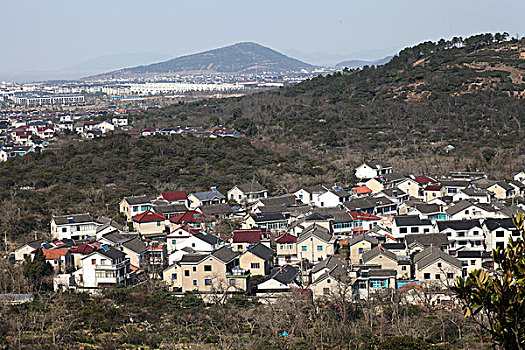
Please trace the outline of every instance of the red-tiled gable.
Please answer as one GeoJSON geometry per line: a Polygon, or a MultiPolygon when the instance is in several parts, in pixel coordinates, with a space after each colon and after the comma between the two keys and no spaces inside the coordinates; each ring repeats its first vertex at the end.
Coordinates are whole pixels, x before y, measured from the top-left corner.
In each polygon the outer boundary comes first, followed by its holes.
{"type": "Polygon", "coordinates": [[[375,215],[367,213],[359,213],[355,211],[349,211],[349,215],[351,216],[353,220],[357,220],[370,221],[380,220],[381,218],[375,215]]]}
{"type": "Polygon", "coordinates": [[[253,243],[260,242],[261,240],[261,231],[259,230],[234,230],[233,233],[233,243],[253,243]]]}
{"type": "Polygon", "coordinates": [[[150,245],[148,248],[148,250],[153,251],[162,251],[164,246],[165,245],[160,244],[156,246],[150,245]]]}
{"type": "Polygon", "coordinates": [[[147,127],[147,128],[140,130],[143,132],[155,132],[156,130],[156,128],[152,127],[147,127]]]}
{"type": "Polygon", "coordinates": [[[167,219],[161,214],[159,213],[150,212],[152,211],[148,210],[140,214],[138,214],[132,217],[132,220],[136,222],[150,222],[163,221],[167,219]]]}
{"type": "Polygon", "coordinates": [[[285,234],[276,238],[275,241],[277,243],[296,243],[297,241],[297,237],[289,234],[285,234]]]}
{"type": "Polygon", "coordinates": [[[429,185],[424,188],[424,191],[439,191],[444,187],[441,185],[429,185]]]}
{"type": "Polygon", "coordinates": [[[47,127],[37,127],[38,132],[42,132],[48,130],[54,131],[54,128],[50,126],[45,126],[47,127]]]}
{"type": "Polygon", "coordinates": [[[76,253],[80,254],[85,255],[89,254],[95,250],[95,249],[91,244],[85,243],[80,243],[70,248],[70,252],[72,253],[76,253]]]}
{"type": "Polygon", "coordinates": [[[87,125],[92,125],[90,126],[96,125],[99,123],[95,121],[86,121],[82,124],[87,125]]]}
{"type": "Polygon", "coordinates": [[[162,192],[161,194],[162,198],[166,200],[171,202],[172,201],[186,200],[188,199],[187,194],[183,191],[168,191],[166,192],[162,192]]]}
{"type": "Polygon", "coordinates": [[[42,250],[46,260],[53,260],[57,259],[62,256],[64,256],[67,254],[68,250],[67,248],[61,248],[59,249],[44,249],[42,250]]]}
{"type": "Polygon", "coordinates": [[[371,189],[366,186],[362,186],[360,187],[356,187],[352,189],[353,192],[357,194],[362,194],[371,193],[372,191],[371,189]]]}
{"type": "Polygon", "coordinates": [[[194,223],[211,222],[215,221],[215,218],[199,212],[197,211],[187,211],[185,212],[177,215],[171,218],[170,219],[171,222],[179,224],[186,223],[194,223]]]}
{"type": "Polygon", "coordinates": [[[425,176],[418,176],[413,180],[420,184],[431,183],[436,183],[437,181],[429,177],[425,176]]]}

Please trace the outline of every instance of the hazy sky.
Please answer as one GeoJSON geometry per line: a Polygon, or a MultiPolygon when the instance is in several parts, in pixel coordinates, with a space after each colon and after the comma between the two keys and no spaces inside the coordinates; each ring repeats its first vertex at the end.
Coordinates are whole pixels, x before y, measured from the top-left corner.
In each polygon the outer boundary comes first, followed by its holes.
{"type": "Polygon", "coordinates": [[[59,69],[98,56],[126,53],[160,53],[176,56],[218,47],[241,41],[254,41],[281,51],[323,52],[330,54],[341,54],[381,48],[402,47],[427,40],[436,40],[442,37],[465,36],[481,32],[507,31],[512,35],[525,35],[525,1],[521,0],[360,0],[324,0],[266,0],[262,1],[246,0],[139,0],[2,0],[0,8],[0,72],[47,70],[59,69]]]}

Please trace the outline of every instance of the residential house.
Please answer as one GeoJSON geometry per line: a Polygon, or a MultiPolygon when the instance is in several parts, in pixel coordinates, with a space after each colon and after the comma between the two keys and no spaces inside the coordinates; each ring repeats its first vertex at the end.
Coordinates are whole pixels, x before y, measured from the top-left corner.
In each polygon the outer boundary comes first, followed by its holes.
{"type": "Polygon", "coordinates": [[[408,178],[404,178],[397,186],[397,187],[406,193],[411,197],[416,198],[422,198],[422,194],[420,184],[416,181],[414,179],[408,178]]]}
{"type": "Polygon", "coordinates": [[[470,273],[476,270],[487,268],[491,266],[491,253],[483,251],[459,251],[456,253],[456,257],[460,262],[462,266],[462,277],[466,277],[470,273]]]}
{"type": "Polygon", "coordinates": [[[429,202],[437,198],[442,198],[445,194],[445,187],[441,185],[427,185],[423,190],[423,198],[425,202],[429,202]]]}
{"type": "Polygon", "coordinates": [[[436,247],[431,246],[414,256],[415,272],[416,279],[419,280],[420,284],[424,284],[439,288],[447,288],[454,284],[455,279],[462,276],[462,266],[459,260],[436,247]]]}
{"type": "Polygon", "coordinates": [[[350,262],[353,264],[362,264],[362,258],[363,254],[369,251],[374,247],[378,245],[379,243],[377,239],[366,234],[361,234],[351,239],[348,243],[350,252],[350,262]]]}
{"type": "Polygon", "coordinates": [[[277,260],[279,265],[283,265],[289,263],[294,263],[299,261],[297,251],[298,253],[297,246],[297,237],[287,233],[280,236],[275,239],[277,260]]]}
{"type": "Polygon", "coordinates": [[[194,234],[202,231],[198,228],[191,228],[186,225],[182,225],[174,230],[166,236],[167,250],[168,254],[176,250],[176,245],[181,243],[185,240],[191,237],[193,233],[194,234]]]}
{"type": "Polygon", "coordinates": [[[392,166],[385,163],[381,163],[376,161],[368,161],[356,168],[355,173],[356,178],[361,179],[368,179],[378,177],[392,173],[392,166]]]}
{"type": "Polygon", "coordinates": [[[244,222],[243,227],[245,229],[252,229],[257,228],[261,230],[265,230],[276,233],[280,232],[284,232],[287,228],[288,224],[288,220],[284,214],[280,213],[259,213],[248,216],[244,222]]]}
{"type": "Polygon", "coordinates": [[[409,255],[422,251],[427,248],[431,246],[438,248],[448,253],[449,245],[449,241],[446,233],[427,233],[425,234],[408,234],[405,236],[406,250],[406,254],[409,255]]]}
{"type": "Polygon", "coordinates": [[[68,248],[53,248],[49,249],[42,249],[46,262],[50,263],[53,268],[55,273],[66,273],[69,269],[73,267],[73,259],[71,254],[68,248]]]}
{"type": "Polygon", "coordinates": [[[443,221],[437,222],[437,228],[440,233],[446,234],[449,242],[449,254],[454,255],[458,250],[477,251],[485,251],[485,238],[483,230],[479,220],[477,218],[472,220],[459,220],[443,221]]]}
{"type": "Polygon", "coordinates": [[[90,237],[96,237],[97,228],[102,225],[93,219],[89,213],[82,214],[77,214],[57,216],[52,217],[50,226],[51,228],[51,236],[56,239],[65,239],[84,240],[90,237]]]}
{"type": "Polygon", "coordinates": [[[491,202],[491,196],[486,190],[476,189],[472,187],[468,187],[468,188],[460,190],[458,193],[454,194],[453,198],[453,202],[468,201],[475,203],[479,203],[488,204],[491,202]]]}
{"type": "Polygon", "coordinates": [[[214,204],[201,207],[198,210],[207,215],[216,219],[217,220],[221,220],[233,217],[236,212],[232,206],[226,203],[221,204],[214,204]]]}
{"type": "Polygon", "coordinates": [[[227,192],[227,199],[235,201],[242,204],[251,204],[262,198],[266,198],[268,195],[267,189],[263,186],[256,182],[252,182],[235,186],[227,192]]]}
{"type": "Polygon", "coordinates": [[[166,192],[161,192],[161,196],[157,199],[166,201],[170,204],[183,204],[187,206],[189,205],[188,201],[188,197],[185,191],[164,191],[166,192]]]}
{"type": "Polygon", "coordinates": [[[500,181],[495,183],[491,186],[486,189],[496,198],[499,199],[505,199],[514,197],[516,194],[515,187],[514,187],[507,183],[503,181],[500,181]]]}
{"type": "Polygon", "coordinates": [[[193,193],[188,196],[188,199],[190,203],[190,208],[194,209],[203,206],[207,205],[225,203],[227,198],[214,188],[212,191],[202,192],[193,193]]]}
{"type": "Polygon", "coordinates": [[[211,229],[216,221],[216,219],[203,213],[193,210],[189,210],[185,212],[169,218],[170,226],[172,230],[181,226],[182,225],[187,225],[193,228],[198,228],[205,231],[211,229]]]}
{"type": "Polygon", "coordinates": [[[514,181],[518,181],[522,183],[525,183],[525,171],[520,171],[512,174],[513,178],[514,181]]]}
{"type": "Polygon", "coordinates": [[[168,227],[166,226],[167,220],[162,214],[153,212],[150,209],[144,212],[136,215],[132,217],[133,226],[135,230],[143,235],[153,236],[166,234],[168,227]]]}
{"type": "Polygon", "coordinates": [[[239,260],[239,265],[242,270],[247,270],[253,275],[260,275],[264,276],[268,275],[273,267],[273,262],[274,250],[261,243],[257,243],[256,245],[250,246],[240,255],[239,260]]]}
{"type": "Polygon", "coordinates": [[[314,279],[308,287],[312,294],[314,300],[325,297],[335,296],[344,300],[349,301],[353,300],[354,297],[353,286],[354,279],[351,278],[345,269],[335,266],[314,279]]]}
{"type": "Polygon", "coordinates": [[[73,273],[74,282],[70,287],[75,287],[81,290],[97,289],[116,285],[121,283],[126,284],[129,282],[130,273],[129,260],[123,252],[115,248],[105,246],[101,246],[101,248],[82,258],[82,267],[73,273]]]}
{"type": "Polygon", "coordinates": [[[468,179],[467,181],[463,180],[440,180],[440,184],[445,188],[444,193],[445,196],[453,196],[461,190],[463,190],[469,187],[470,186],[470,182],[468,179]]]}
{"type": "Polygon", "coordinates": [[[31,261],[34,257],[34,254],[37,249],[41,248],[46,247],[46,240],[40,239],[36,240],[35,240],[28,242],[14,251],[14,258],[16,262],[23,262],[30,259],[31,261]]]}
{"type": "Polygon", "coordinates": [[[397,271],[397,276],[404,279],[409,279],[411,275],[411,268],[410,259],[407,257],[400,257],[388,250],[384,249],[382,245],[379,245],[362,254],[361,263],[368,265],[380,265],[382,269],[393,270],[397,271]]]}
{"type": "Polygon", "coordinates": [[[357,276],[354,285],[354,294],[357,299],[366,300],[373,298],[383,298],[385,292],[390,292],[396,289],[397,285],[396,279],[397,275],[397,270],[393,269],[382,269],[361,267],[357,272],[357,276]]]}
{"type": "MultiPolygon", "coordinates": [[[[234,230],[232,236],[232,250],[238,252],[243,253],[249,246],[254,245],[262,241],[262,234],[261,230],[257,229],[251,229],[247,230],[234,230]]],[[[271,244],[268,238],[266,241],[268,246],[271,244]]]]}
{"type": "Polygon", "coordinates": [[[148,255],[149,251],[147,246],[141,239],[137,236],[121,243],[120,250],[129,258],[130,264],[130,269],[139,269],[145,267],[147,264],[149,256],[148,255]]]}
{"type": "Polygon", "coordinates": [[[489,205],[485,204],[478,203],[474,203],[467,201],[460,201],[449,207],[445,211],[449,216],[451,220],[467,220],[471,219],[494,218],[500,218],[507,216],[499,212],[493,207],[489,205]]]}
{"type": "Polygon", "coordinates": [[[170,204],[166,201],[163,200],[161,201],[158,200],[153,202],[152,210],[153,212],[161,214],[168,219],[180,214],[186,212],[188,209],[186,205],[181,203],[174,203],[170,204]]]}
{"type": "Polygon", "coordinates": [[[524,196],[525,192],[525,184],[521,182],[514,180],[513,180],[508,184],[514,188],[514,192],[516,196],[524,196]]]}
{"type": "Polygon", "coordinates": [[[434,229],[431,221],[427,219],[422,219],[417,215],[408,215],[404,216],[395,216],[392,222],[392,236],[399,241],[403,243],[406,234],[431,233],[435,230],[434,229]]]}
{"type": "Polygon", "coordinates": [[[331,233],[329,229],[314,223],[305,229],[298,238],[297,245],[298,250],[297,254],[300,260],[306,259],[311,262],[320,261],[335,253],[335,245],[336,237],[331,233]]]}
{"type": "Polygon", "coordinates": [[[127,220],[131,221],[133,216],[140,214],[144,212],[152,209],[152,205],[150,200],[144,195],[139,196],[135,196],[125,197],[120,201],[119,205],[120,213],[126,216],[127,220]]]}
{"type": "Polygon", "coordinates": [[[179,242],[174,246],[175,250],[182,250],[185,248],[190,248],[197,252],[210,252],[218,249],[221,243],[220,239],[216,236],[202,232],[197,232],[199,233],[194,233],[189,237],[179,242]]]}
{"type": "Polygon", "coordinates": [[[486,239],[486,251],[491,251],[499,247],[506,247],[510,238],[514,239],[520,236],[520,231],[516,227],[513,221],[513,219],[509,218],[498,219],[492,218],[488,218],[483,221],[483,229],[486,239]]]}
{"type": "Polygon", "coordinates": [[[283,293],[289,293],[302,287],[301,276],[301,271],[298,266],[290,265],[284,265],[273,269],[265,280],[257,286],[256,296],[269,300],[276,298],[283,293]]]}
{"type": "Polygon", "coordinates": [[[418,215],[421,219],[438,220],[448,220],[448,214],[444,212],[442,205],[434,204],[416,203],[406,211],[408,215],[418,215]]]}

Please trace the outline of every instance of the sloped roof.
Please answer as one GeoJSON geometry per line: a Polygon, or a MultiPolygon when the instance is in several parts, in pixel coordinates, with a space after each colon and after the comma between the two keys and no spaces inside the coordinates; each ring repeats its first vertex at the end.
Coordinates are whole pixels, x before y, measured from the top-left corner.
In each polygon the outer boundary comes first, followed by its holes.
{"type": "Polygon", "coordinates": [[[444,261],[461,269],[462,267],[461,262],[457,259],[445,253],[438,248],[431,246],[419,253],[414,256],[414,261],[417,265],[417,269],[421,270],[423,268],[431,264],[440,259],[444,261]]]}
{"type": "Polygon", "coordinates": [[[361,234],[353,238],[349,241],[349,246],[351,246],[362,241],[366,241],[372,244],[378,244],[378,240],[375,238],[365,234],[361,234]]]}
{"type": "Polygon", "coordinates": [[[200,209],[202,212],[208,215],[225,215],[230,214],[234,212],[229,204],[225,203],[221,203],[219,204],[215,204],[203,206],[200,209]]]}
{"type": "Polygon", "coordinates": [[[213,245],[218,244],[219,240],[219,238],[213,235],[209,234],[205,234],[198,232],[200,233],[195,233],[193,236],[211,245],[213,245]]]}
{"type": "Polygon", "coordinates": [[[188,209],[185,204],[179,203],[175,203],[173,204],[154,204],[153,209],[156,212],[164,214],[167,213],[174,213],[178,212],[180,213],[188,210],[188,209]]]}
{"type": "Polygon", "coordinates": [[[425,176],[418,176],[414,178],[414,182],[415,181],[419,184],[432,183],[436,183],[437,181],[429,177],[425,176]]]}
{"type": "Polygon", "coordinates": [[[509,218],[505,218],[497,219],[489,218],[484,220],[483,224],[491,231],[495,230],[499,228],[503,228],[509,230],[515,230],[516,228],[515,223],[514,225],[513,219],[509,218]]]}
{"type": "Polygon", "coordinates": [[[147,246],[137,237],[135,238],[130,239],[122,244],[125,248],[129,249],[136,253],[140,254],[143,253],[148,250],[147,246]]]}
{"type": "Polygon", "coordinates": [[[77,245],[70,248],[70,252],[73,253],[85,255],[92,253],[95,249],[95,247],[88,243],[83,242],[78,244],[77,245]]]}
{"type": "Polygon", "coordinates": [[[315,223],[314,223],[303,230],[300,237],[298,238],[298,242],[301,242],[305,240],[311,236],[315,236],[324,241],[328,242],[332,239],[332,235],[328,229],[315,223]]]}
{"type": "Polygon", "coordinates": [[[438,229],[440,232],[448,228],[450,228],[454,230],[469,230],[476,227],[481,228],[481,225],[479,220],[475,219],[471,220],[459,220],[441,221],[437,221],[438,229]]]}
{"type": "Polygon", "coordinates": [[[149,210],[146,211],[140,214],[138,214],[132,217],[133,221],[141,223],[150,222],[163,221],[167,219],[160,213],[155,213],[149,210]]]}
{"type": "Polygon", "coordinates": [[[286,217],[281,213],[260,213],[262,214],[254,215],[256,214],[252,215],[251,216],[256,223],[274,221],[285,221],[286,217]]]}
{"type": "Polygon", "coordinates": [[[187,195],[185,191],[168,191],[164,192],[161,192],[161,194],[162,198],[170,202],[175,201],[187,200],[188,199],[187,195]]]}
{"type": "Polygon", "coordinates": [[[432,225],[431,221],[427,219],[420,219],[418,215],[407,215],[405,216],[395,216],[394,218],[394,222],[395,222],[397,226],[415,226],[428,225],[432,225]]]}
{"type": "Polygon", "coordinates": [[[261,240],[261,231],[259,230],[234,230],[233,233],[233,243],[253,243],[260,242],[261,240]]]}
{"type": "Polygon", "coordinates": [[[255,193],[262,192],[266,191],[266,188],[257,182],[250,182],[252,183],[248,183],[237,185],[236,186],[239,190],[246,194],[247,193],[255,193]]]}
{"type": "Polygon", "coordinates": [[[190,210],[183,213],[177,215],[169,219],[171,222],[180,224],[183,223],[201,223],[212,222],[216,219],[212,217],[203,213],[194,210],[190,210]]]}
{"type": "Polygon", "coordinates": [[[94,222],[94,221],[89,213],[85,213],[81,214],[73,214],[69,215],[53,216],[53,219],[57,225],[72,224],[84,223],[89,222],[94,222]]]}
{"type": "Polygon", "coordinates": [[[314,265],[311,272],[316,273],[320,271],[325,268],[330,270],[336,267],[342,268],[345,264],[344,262],[334,256],[329,256],[326,258],[314,265]]]}
{"type": "Polygon", "coordinates": [[[56,248],[52,249],[42,249],[42,251],[44,255],[46,260],[54,260],[66,255],[68,253],[69,249],[67,248],[56,248]]]}
{"type": "Polygon", "coordinates": [[[124,258],[126,255],[124,253],[117,249],[112,247],[107,247],[109,248],[108,251],[106,251],[102,249],[97,250],[96,252],[108,257],[111,259],[117,259],[124,258]]]}
{"type": "Polygon", "coordinates": [[[396,254],[393,253],[385,249],[382,251],[378,245],[370,250],[364,253],[363,252],[362,259],[364,263],[365,263],[370,260],[379,255],[384,255],[393,260],[396,261],[398,260],[396,254]]]}
{"type": "Polygon", "coordinates": [[[275,242],[278,243],[296,243],[297,241],[297,237],[287,233],[285,234],[280,236],[275,239],[275,242]]]}
{"type": "Polygon", "coordinates": [[[440,206],[436,204],[428,204],[423,203],[419,204],[414,204],[414,206],[413,207],[423,214],[439,213],[441,210],[440,206]]]}
{"type": "Polygon", "coordinates": [[[284,195],[280,196],[264,198],[259,199],[260,202],[266,206],[292,206],[296,204],[297,197],[293,195],[284,195]]]}
{"type": "Polygon", "coordinates": [[[348,213],[351,217],[353,220],[372,221],[381,220],[381,218],[375,215],[368,213],[363,213],[365,212],[359,213],[355,211],[349,211],[348,213]]]}
{"type": "Polygon", "coordinates": [[[281,267],[283,268],[278,267],[274,268],[266,280],[273,279],[283,284],[288,285],[294,282],[297,276],[299,275],[300,271],[299,267],[291,265],[285,265],[281,267]]]}
{"type": "Polygon", "coordinates": [[[198,263],[210,255],[207,254],[184,254],[179,262],[180,263],[198,263]]]}
{"type": "Polygon", "coordinates": [[[442,191],[440,190],[444,187],[441,185],[427,185],[424,189],[424,191],[442,191]]]}
{"type": "Polygon", "coordinates": [[[274,252],[272,249],[261,243],[257,243],[257,244],[249,248],[250,252],[264,260],[269,260],[273,258],[274,252]]]}
{"type": "Polygon", "coordinates": [[[146,195],[142,195],[138,196],[134,196],[124,197],[124,199],[127,203],[131,205],[144,204],[149,204],[150,202],[146,195]]]}
{"type": "Polygon", "coordinates": [[[198,192],[190,194],[192,195],[196,198],[201,201],[207,201],[215,199],[216,198],[221,200],[226,198],[226,197],[219,192],[217,191],[207,191],[205,192],[198,192]]]}
{"type": "Polygon", "coordinates": [[[466,200],[463,200],[456,203],[456,204],[446,209],[446,212],[451,215],[454,215],[471,206],[475,206],[480,208],[482,208],[477,205],[466,200]]]}
{"type": "Polygon", "coordinates": [[[240,255],[238,252],[234,252],[231,248],[224,246],[212,252],[211,255],[212,255],[218,259],[226,264],[236,258],[240,255]]]}
{"type": "Polygon", "coordinates": [[[433,245],[437,247],[444,246],[448,246],[448,239],[446,234],[440,233],[428,233],[426,234],[407,234],[405,237],[405,241],[408,247],[409,246],[414,243],[418,243],[426,247],[433,245]]]}

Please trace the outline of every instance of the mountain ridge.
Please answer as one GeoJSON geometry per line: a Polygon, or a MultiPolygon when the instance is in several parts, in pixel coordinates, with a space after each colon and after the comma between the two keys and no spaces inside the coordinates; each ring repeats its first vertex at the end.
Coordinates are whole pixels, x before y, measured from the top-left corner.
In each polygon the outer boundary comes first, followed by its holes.
{"type": "Polygon", "coordinates": [[[166,61],[122,69],[98,75],[93,77],[109,76],[123,76],[137,74],[197,72],[220,73],[230,74],[239,73],[245,73],[259,69],[263,71],[276,72],[311,70],[315,68],[315,66],[285,55],[273,49],[254,42],[241,42],[232,45],[177,57],[166,61]]]}

